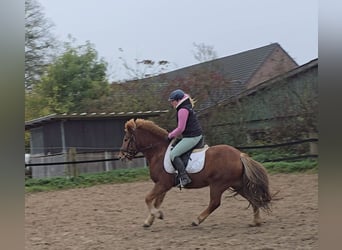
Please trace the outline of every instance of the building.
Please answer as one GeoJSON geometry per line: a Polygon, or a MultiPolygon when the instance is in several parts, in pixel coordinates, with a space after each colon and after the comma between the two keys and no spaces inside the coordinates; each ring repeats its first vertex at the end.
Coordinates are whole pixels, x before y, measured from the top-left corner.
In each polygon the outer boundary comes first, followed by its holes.
{"type": "MultiPolygon", "coordinates": [[[[69,149],[75,149],[77,154],[76,160],[99,159],[108,159],[104,162],[80,164],[78,169],[82,172],[99,172],[129,166],[109,159],[115,158],[122,141],[124,122],[131,118],[151,118],[163,127],[171,126],[170,122],[174,112],[162,116],[158,116],[167,113],[166,109],[170,107],[166,100],[171,88],[181,82],[198,101],[195,108],[199,115],[208,141],[211,145],[222,143],[234,145],[244,144],[261,136],[268,131],[273,129],[286,120],[291,125],[298,123],[297,119],[315,122],[315,116],[305,116],[302,109],[299,113],[300,95],[311,95],[315,104],[317,100],[317,72],[318,60],[314,60],[300,67],[278,43],[272,43],[268,45],[165,73],[160,75],[119,84],[112,84],[113,92],[114,105],[116,110],[125,110],[119,113],[50,115],[30,121],[25,124],[25,129],[31,132],[31,163],[47,163],[67,161],[70,156],[69,149]],[[157,107],[164,111],[134,112],[129,112],[128,108],[152,110],[157,107]],[[200,73],[210,78],[201,78],[200,73]],[[203,94],[208,87],[208,93],[203,94]],[[129,105],[124,104],[129,99],[129,105]],[[221,80],[216,80],[218,75],[221,80]]],[[[51,165],[49,166],[32,166],[32,177],[38,177],[57,176],[65,174],[66,165],[51,165]]],[[[315,124],[310,128],[315,134],[315,124]]],[[[142,159],[135,159],[131,166],[137,161],[142,159]]],[[[140,162],[135,165],[144,165],[140,162]]]]}
{"type": "MultiPolygon", "coordinates": [[[[219,58],[179,69],[151,77],[131,81],[121,84],[113,84],[113,87],[120,96],[125,96],[130,95],[134,99],[139,100],[141,92],[149,93],[153,93],[165,99],[173,86],[180,86],[190,92],[198,101],[196,107],[197,111],[201,111],[222,101],[232,96],[235,96],[244,91],[258,85],[260,83],[289,71],[298,67],[298,65],[288,53],[277,43],[271,43],[271,44],[224,57],[219,58]],[[136,91],[141,87],[142,91],[136,91]],[[122,86],[120,91],[120,85],[122,86]]],[[[139,101],[143,103],[144,99],[139,101]]]]}
{"type": "Polygon", "coordinates": [[[32,178],[59,176],[67,175],[69,164],[53,165],[33,165],[36,164],[42,164],[75,161],[96,160],[107,159],[107,161],[77,164],[77,169],[78,173],[86,173],[107,171],[112,169],[137,166],[138,167],[145,166],[146,164],[143,158],[138,158],[130,162],[124,163],[120,161],[110,160],[111,159],[116,159],[121,146],[124,133],[124,126],[125,122],[132,118],[148,118],[158,116],[168,111],[160,111],[105,113],[98,114],[96,113],[88,114],[84,113],[78,114],[53,114],[25,122],[25,130],[30,131],[30,163],[33,164],[32,169],[32,178]]]}
{"type": "MultiPolygon", "coordinates": [[[[211,143],[215,144],[224,143],[239,146],[258,142],[288,140],[308,138],[318,138],[318,58],[303,65],[261,83],[242,92],[238,95],[230,97],[226,99],[214,106],[209,107],[199,113],[199,118],[201,122],[206,128],[207,136],[211,138],[211,143]]],[[[312,146],[311,151],[316,151],[312,146]]]]}

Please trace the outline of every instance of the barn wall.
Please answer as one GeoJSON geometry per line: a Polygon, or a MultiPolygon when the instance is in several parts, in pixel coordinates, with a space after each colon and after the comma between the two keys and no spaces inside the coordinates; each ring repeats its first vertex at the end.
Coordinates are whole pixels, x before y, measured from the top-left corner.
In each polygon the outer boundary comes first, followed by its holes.
{"type": "Polygon", "coordinates": [[[116,149],[120,147],[122,143],[122,139],[124,134],[124,120],[88,120],[84,121],[74,120],[70,120],[65,122],[64,126],[65,130],[66,148],[77,148],[77,152],[91,152],[104,151],[116,149]]]}
{"type": "Polygon", "coordinates": [[[30,154],[36,154],[34,155],[40,154],[40,155],[44,154],[44,141],[43,128],[41,127],[37,127],[39,128],[32,128],[30,131],[31,136],[30,137],[30,154]]]}
{"type": "Polygon", "coordinates": [[[271,120],[276,118],[304,116],[306,112],[317,112],[318,96],[317,68],[313,69],[289,79],[282,80],[275,84],[258,91],[253,94],[246,97],[241,101],[240,107],[243,112],[244,120],[250,122],[261,120],[271,120]]]}
{"type": "Polygon", "coordinates": [[[50,123],[44,124],[43,128],[44,138],[44,155],[61,153],[63,149],[62,141],[61,128],[61,123],[60,121],[55,123],[50,123]]]}
{"type": "Polygon", "coordinates": [[[289,71],[298,67],[298,66],[286,53],[283,49],[279,47],[279,48],[275,49],[275,50],[271,55],[263,64],[261,68],[254,74],[252,79],[248,82],[247,87],[247,88],[251,88],[262,82],[289,71]]]}
{"type": "MultiPolygon", "coordinates": [[[[318,66],[307,70],[293,77],[273,83],[257,90],[253,93],[230,102],[224,105],[218,106],[206,115],[200,117],[202,123],[204,127],[205,135],[208,142],[212,145],[216,144],[245,145],[251,144],[256,139],[263,139],[255,136],[259,133],[263,134],[271,132],[274,140],[284,139],[285,140],[299,134],[303,135],[318,132],[317,124],[318,106],[318,66]],[[278,132],[278,138],[274,135],[278,132]]],[[[265,137],[264,139],[270,139],[265,137]]]]}

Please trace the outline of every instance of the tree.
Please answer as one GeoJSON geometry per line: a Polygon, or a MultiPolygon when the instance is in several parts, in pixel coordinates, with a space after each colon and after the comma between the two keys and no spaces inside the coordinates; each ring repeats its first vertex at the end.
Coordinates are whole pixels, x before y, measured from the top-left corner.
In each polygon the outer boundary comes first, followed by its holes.
{"type": "Polygon", "coordinates": [[[213,46],[207,45],[203,43],[197,44],[198,43],[193,43],[194,47],[195,47],[195,51],[193,51],[194,58],[198,61],[200,62],[204,62],[213,60],[217,58],[217,54],[213,46]]]}
{"type": "Polygon", "coordinates": [[[42,78],[39,84],[36,86],[35,90],[44,100],[40,103],[49,108],[50,111],[55,113],[74,112],[90,112],[95,104],[97,107],[102,105],[97,101],[108,93],[108,82],[106,78],[106,73],[107,63],[100,59],[99,61],[97,52],[89,41],[85,43],[87,44],[74,47],[69,43],[65,43],[65,52],[52,63],[47,69],[46,73],[42,78]]]}
{"type": "Polygon", "coordinates": [[[54,37],[50,31],[53,26],[52,22],[45,18],[41,5],[35,0],[25,0],[25,88],[30,89],[40,78],[43,73],[45,68],[51,60],[53,56],[53,49],[56,48],[56,41],[54,37]]]}
{"type": "MultiPolygon", "coordinates": [[[[122,67],[125,69],[125,73],[130,79],[126,80],[128,81],[132,81],[146,78],[155,76],[161,74],[166,71],[167,71],[170,64],[170,62],[166,60],[161,60],[157,61],[149,59],[141,59],[135,58],[134,60],[134,64],[132,65],[128,63],[126,59],[122,56],[120,56],[119,59],[122,63],[122,67]]],[[[118,48],[120,53],[124,53],[124,50],[122,48],[118,48]]]]}
{"type": "MultiPolygon", "coordinates": [[[[154,119],[161,126],[170,129],[176,125],[174,123],[176,114],[167,100],[170,92],[178,88],[182,89],[186,92],[190,93],[192,97],[196,100],[195,110],[198,111],[210,105],[213,105],[222,100],[229,92],[230,80],[225,76],[221,66],[214,62],[204,62],[200,64],[194,69],[181,76],[170,78],[166,74],[162,73],[165,69],[161,67],[154,71],[158,73],[146,78],[145,67],[160,66],[166,61],[157,62],[150,60],[138,60],[136,68],[128,67],[124,60],[124,65],[128,73],[132,73],[131,76],[136,76],[137,80],[132,80],[126,83],[118,84],[112,84],[112,96],[115,100],[111,106],[114,110],[129,111],[154,110],[157,109],[161,110],[170,109],[169,113],[154,119]],[[140,68],[137,66],[145,66],[140,68]]],[[[196,55],[199,60],[202,59],[211,60],[217,56],[212,46],[207,46],[203,44],[194,44],[197,51],[196,55]]]]}

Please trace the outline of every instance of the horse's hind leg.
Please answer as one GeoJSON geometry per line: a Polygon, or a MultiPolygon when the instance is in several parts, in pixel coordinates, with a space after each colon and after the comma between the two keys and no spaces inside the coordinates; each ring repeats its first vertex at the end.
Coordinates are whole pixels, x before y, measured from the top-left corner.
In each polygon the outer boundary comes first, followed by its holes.
{"type": "Polygon", "coordinates": [[[254,216],[253,223],[249,225],[251,226],[261,226],[261,225],[260,209],[259,208],[253,205],[252,204],[253,210],[253,214],[254,216]]]}
{"type": "MultiPolygon", "coordinates": [[[[253,205],[252,204],[253,210],[253,222],[249,224],[249,225],[253,227],[257,226],[261,226],[261,223],[260,210],[257,206],[253,205]]],[[[248,201],[249,201],[247,196],[244,194],[242,190],[238,190],[240,191],[237,191],[239,195],[240,194],[243,197],[248,201]]]]}
{"type": "Polygon", "coordinates": [[[193,226],[197,226],[205,220],[214,210],[220,206],[222,194],[227,188],[212,186],[210,186],[210,201],[208,206],[192,223],[193,226]]]}

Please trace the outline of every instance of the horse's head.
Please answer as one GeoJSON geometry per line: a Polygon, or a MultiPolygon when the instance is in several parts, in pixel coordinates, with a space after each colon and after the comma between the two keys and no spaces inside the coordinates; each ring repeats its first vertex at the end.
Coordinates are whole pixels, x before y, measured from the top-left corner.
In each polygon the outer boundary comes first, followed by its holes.
{"type": "Polygon", "coordinates": [[[122,159],[126,158],[131,161],[138,152],[138,150],[136,144],[136,137],[135,135],[136,125],[133,119],[132,119],[126,123],[125,126],[125,134],[124,136],[122,145],[120,149],[119,158],[122,159]]]}
{"type": "Polygon", "coordinates": [[[159,127],[151,121],[140,119],[136,120],[132,119],[127,121],[125,125],[125,133],[119,155],[120,159],[126,158],[132,160],[139,151],[143,153],[148,151],[160,149],[160,145],[168,145],[167,134],[168,134],[166,130],[159,127]]]}

